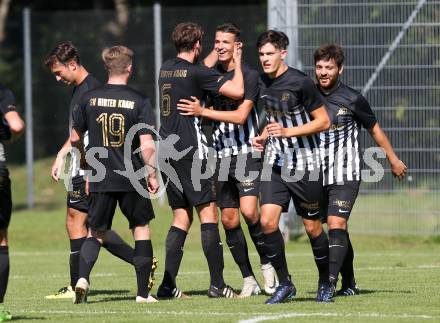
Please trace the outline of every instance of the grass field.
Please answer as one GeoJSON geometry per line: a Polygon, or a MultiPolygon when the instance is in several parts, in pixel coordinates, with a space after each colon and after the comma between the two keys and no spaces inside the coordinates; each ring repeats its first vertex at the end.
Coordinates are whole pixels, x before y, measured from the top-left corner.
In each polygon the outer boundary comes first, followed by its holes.
{"type": "MultiPolygon", "coordinates": [[[[178,279],[178,286],[192,297],[187,300],[164,301],[154,304],[136,304],[134,300],[136,288],[134,271],[131,267],[102,250],[92,275],[92,288],[88,304],[74,305],[68,300],[47,301],[44,296],[54,292],[68,282],[68,241],[64,227],[64,194],[62,186],[51,184],[48,174],[48,160],[35,165],[39,177],[37,184],[37,197],[38,207],[30,211],[20,209],[24,202],[24,173],[22,169],[12,168],[12,175],[15,185],[12,192],[19,208],[14,213],[10,228],[11,272],[6,302],[15,319],[26,320],[99,322],[110,321],[131,322],[144,321],[167,322],[173,321],[186,322],[239,322],[281,321],[312,322],[318,321],[335,322],[360,321],[402,322],[440,321],[440,239],[436,237],[404,237],[351,235],[356,254],[355,264],[357,281],[363,292],[359,296],[344,298],[338,297],[333,304],[318,304],[314,302],[317,274],[308,241],[304,236],[290,242],[286,247],[289,268],[298,290],[297,299],[289,303],[273,306],[264,306],[265,296],[258,296],[246,299],[212,300],[206,296],[209,280],[207,265],[201,249],[199,226],[197,220],[187,240],[182,266],[178,279]]],[[[161,281],[164,262],[164,242],[171,217],[170,209],[156,207],[156,218],[152,223],[154,251],[159,260],[157,280],[161,281]]],[[[225,280],[236,289],[241,289],[241,277],[228,250],[224,247],[225,257],[225,280]]],[[[129,241],[131,241],[125,220],[120,214],[115,219],[114,228],[129,241]]],[[[252,260],[257,277],[261,282],[261,276],[254,247],[250,246],[252,260]]],[[[155,295],[157,286],[152,290],[155,295]]]]}

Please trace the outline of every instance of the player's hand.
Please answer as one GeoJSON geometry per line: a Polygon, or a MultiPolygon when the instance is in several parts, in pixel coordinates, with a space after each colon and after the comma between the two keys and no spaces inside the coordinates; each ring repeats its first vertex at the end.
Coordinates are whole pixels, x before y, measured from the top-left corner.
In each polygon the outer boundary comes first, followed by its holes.
{"type": "Polygon", "coordinates": [[[394,161],[396,162],[391,163],[391,168],[392,174],[400,180],[401,180],[405,177],[407,170],[407,166],[400,160],[394,161]]]}
{"type": "Polygon", "coordinates": [[[276,121],[271,120],[269,124],[266,127],[267,130],[269,135],[273,137],[285,137],[286,135],[286,128],[284,128],[281,124],[274,122],[276,121]]]}
{"type": "Polygon", "coordinates": [[[241,42],[235,42],[234,47],[233,55],[233,59],[235,63],[240,62],[241,62],[242,54],[242,49],[243,43],[241,42]]]}
{"type": "Polygon", "coordinates": [[[57,157],[53,163],[51,169],[51,176],[54,181],[58,181],[60,177],[61,171],[64,165],[64,158],[57,157]]]}
{"type": "Polygon", "coordinates": [[[200,102],[197,97],[191,96],[191,100],[184,99],[180,99],[178,104],[177,105],[177,109],[182,112],[180,112],[181,115],[190,116],[201,116],[202,114],[203,108],[200,104],[200,102]]]}
{"type": "Polygon", "coordinates": [[[255,150],[260,152],[264,150],[266,140],[267,139],[262,136],[257,136],[252,139],[252,145],[255,150]]]}
{"type": "Polygon", "coordinates": [[[159,188],[159,183],[156,177],[157,176],[149,176],[148,178],[147,185],[148,191],[153,194],[157,192],[159,188]]]}

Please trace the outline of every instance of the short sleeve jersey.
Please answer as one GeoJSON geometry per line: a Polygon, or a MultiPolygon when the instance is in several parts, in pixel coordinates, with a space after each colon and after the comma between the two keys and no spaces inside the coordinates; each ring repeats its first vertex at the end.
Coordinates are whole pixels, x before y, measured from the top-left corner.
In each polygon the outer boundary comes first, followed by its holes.
{"type": "MultiPolygon", "coordinates": [[[[9,112],[16,111],[16,101],[14,96],[11,90],[0,84],[0,127],[8,126],[5,119],[5,115],[9,112]]],[[[5,164],[6,160],[4,145],[0,139],[0,176],[7,176],[8,172],[5,164]]]]}
{"type": "Polygon", "coordinates": [[[106,84],[83,95],[79,105],[73,112],[73,128],[82,133],[89,132],[89,144],[87,150],[96,149],[107,152],[108,156],[93,154],[97,161],[102,164],[106,171],[104,179],[99,182],[90,182],[90,192],[127,192],[135,190],[126,176],[122,175],[120,171],[140,170],[144,164],[140,152],[134,153],[140,147],[140,140],[139,135],[155,133],[150,129],[144,128],[138,131],[131,142],[125,140],[132,126],[143,123],[154,127],[154,118],[152,108],[149,99],[126,85],[118,85],[106,84]],[[125,145],[130,145],[130,156],[124,156],[125,145]]]}
{"type": "Polygon", "coordinates": [[[336,88],[330,92],[321,91],[324,97],[331,122],[330,128],[320,134],[320,144],[322,161],[323,179],[324,185],[349,181],[360,181],[360,164],[358,135],[362,127],[370,129],[376,124],[377,120],[367,100],[356,90],[340,82],[336,88]]]}
{"type": "Polygon", "coordinates": [[[194,64],[177,57],[163,62],[158,80],[160,93],[160,121],[161,119],[160,135],[162,140],[166,140],[171,135],[177,135],[179,138],[175,145],[175,149],[182,151],[188,148],[191,148],[183,158],[188,159],[196,158],[201,159],[205,158],[208,150],[206,137],[201,130],[201,119],[197,117],[182,116],[177,108],[177,104],[180,99],[191,99],[191,95],[200,99],[208,92],[218,92],[221,87],[226,81],[223,75],[215,70],[200,64],[194,64]]]}
{"type": "MultiPolygon", "coordinates": [[[[321,95],[315,84],[307,75],[300,71],[289,67],[283,74],[273,80],[264,74],[260,78],[260,99],[265,109],[266,113],[267,123],[274,121],[282,125],[286,128],[298,126],[305,124],[311,121],[310,113],[316,109],[324,105],[321,95]]],[[[296,168],[299,170],[307,169],[312,170],[319,166],[319,138],[317,134],[307,136],[284,138],[269,137],[266,146],[266,161],[271,164],[291,169],[296,168]]]]}
{"type": "MultiPolygon", "coordinates": [[[[86,78],[78,85],[74,87],[70,103],[69,114],[69,136],[72,129],[73,123],[73,111],[75,106],[79,105],[82,96],[87,92],[100,86],[102,86],[100,82],[89,73],[86,78]]],[[[79,168],[78,156],[72,154],[71,156],[69,173],[73,177],[80,175],[84,175],[84,170],[79,168]]],[[[84,133],[83,142],[85,149],[88,144],[88,133],[84,133]]]]}
{"type": "MultiPolygon", "coordinates": [[[[244,100],[251,100],[254,104],[252,109],[243,125],[217,121],[214,121],[213,136],[214,147],[219,158],[245,153],[252,152],[252,139],[258,135],[258,116],[256,106],[259,90],[258,85],[259,73],[255,70],[251,68],[248,64],[244,63],[242,66],[244,81],[244,100]]],[[[218,94],[212,94],[211,98],[214,110],[231,111],[237,110],[242,100],[237,101],[218,94]]],[[[231,80],[234,75],[234,71],[225,71],[221,65],[217,65],[216,70],[220,73],[224,75],[224,79],[231,80]]]]}

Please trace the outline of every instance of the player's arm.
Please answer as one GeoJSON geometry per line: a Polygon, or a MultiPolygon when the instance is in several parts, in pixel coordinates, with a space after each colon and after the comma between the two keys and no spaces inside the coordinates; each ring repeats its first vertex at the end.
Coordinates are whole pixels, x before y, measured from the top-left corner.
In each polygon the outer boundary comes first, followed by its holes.
{"type": "Polygon", "coordinates": [[[82,145],[82,132],[77,130],[78,129],[73,128],[71,132],[70,139],[70,146],[74,148],[80,149],[82,145]]]}
{"type": "Polygon", "coordinates": [[[24,122],[16,110],[16,102],[15,97],[12,92],[8,89],[3,89],[2,94],[2,98],[0,102],[0,117],[3,116],[4,120],[0,120],[1,124],[0,127],[2,138],[2,140],[7,140],[14,139],[20,136],[23,131],[25,126],[24,122]]]}
{"type": "Polygon", "coordinates": [[[388,138],[380,126],[370,105],[366,99],[360,94],[353,105],[355,117],[370,134],[378,146],[382,148],[385,152],[387,158],[390,164],[393,175],[401,179],[405,176],[407,169],[406,165],[399,159],[394,150],[388,138]]]}
{"type": "Polygon", "coordinates": [[[203,64],[208,67],[210,68],[214,67],[218,60],[218,52],[213,49],[205,58],[203,61],[203,64]]]}
{"type": "Polygon", "coordinates": [[[181,115],[192,116],[200,116],[204,118],[208,118],[212,120],[219,121],[236,124],[244,124],[248,116],[252,109],[254,104],[252,100],[243,100],[236,110],[232,111],[227,111],[215,110],[211,108],[206,108],[202,107],[199,100],[195,97],[191,96],[191,100],[183,99],[179,100],[177,107],[181,115]]]}
{"type": "MultiPolygon", "coordinates": [[[[83,137],[84,133],[88,130],[87,125],[86,106],[88,105],[83,101],[81,104],[74,107],[72,115],[73,119],[73,126],[71,132],[70,138],[70,142],[71,148],[76,148],[81,154],[84,152],[83,145],[83,137]]],[[[82,158],[82,156],[79,157],[82,158]]]]}
{"type": "Polygon", "coordinates": [[[227,81],[220,87],[219,92],[220,94],[233,99],[236,100],[243,98],[244,94],[244,83],[241,60],[242,51],[241,46],[242,48],[242,43],[236,42],[234,47],[234,51],[233,58],[235,63],[234,74],[233,78],[227,81]]]}
{"type": "Polygon", "coordinates": [[[297,93],[300,100],[306,111],[308,112],[312,119],[311,121],[299,126],[285,128],[280,124],[272,121],[267,125],[267,129],[270,135],[274,137],[295,137],[311,135],[327,130],[330,126],[330,120],[325,106],[320,93],[316,86],[309,77],[306,77],[301,80],[299,91],[297,93]]]}
{"type": "MultiPolygon", "coordinates": [[[[147,179],[148,191],[151,193],[156,193],[159,188],[159,183],[156,177],[156,149],[153,134],[154,136],[154,131],[151,129],[142,129],[137,133],[139,134],[141,154],[144,164],[146,167],[147,173],[146,175],[147,179]]],[[[155,121],[151,104],[150,100],[146,96],[143,101],[142,105],[138,111],[138,117],[137,122],[146,124],[154,127],[155,121]]]]}
{"type": "Polygon", "coordinates": [[[17,111],[8,111],[4,116],[4,118],[11,134],[11,140],[13,140],[19,137],[23,132],[25,127],[25,123],[24,122],[20,116],[17,111]]]}
{"type": "Polygon", "coordinates": [[[284,128],[284,126],[272,120],[266,127],[269,134],[274,137],[297,137],[310,135],[318,133],[324,131],[328,129],[330,125],[330,120],[327,113],[326,107],[323,105],[309,113],[313,119],[309,122],[299,126],[284,128]]]}
{"type": "Polygon", "coordinates": [[[158,181],[156,177],[156,153],[155,144],[152,134],[143,134],[138,137],[140,137],[140,145],[142,158],[147,170],[147,175],[146,173],[147,178],[148,190],[152,193],[156,193],[159,187],[158,181]]]}
{"type": "Polygon", "coordinates": [[[70,137],[69,137],[58,152],[56,157],[52,165],[51,170],[51,176],[53,180],[57,181],[59,180],[60,172],[63,167],[65,159],[67,155],[71,150],[72,145],[71,147],[70,137]]]}
{"type": "Polygon", "coordinates": [[[206,119],[208,119],[230,123],[243,125],[246,121],[258,97],[259,88],[258,85],[258,74],[256,71],[247,73],[245,80],[245,91],[243,100],[237,101],[238,105],[237,110],[229,111],[215,110],[211,108],[206,109],[201,106],[199,100],[195,97],[191,97],[192,100],[183,99],[179,100],[177,107],[181,112],[182,115],[193,116],[200,116],[206,119]]]}
{"type": "Polygon", "coordinates": [[[370,134],[378,146],[382,148],[385,152],[387,158],[390,164],[393,175],[399,179],[403,179],[406,174],[407,170],[407,166],[399,159],[395,152],[388,138],[378,123],[376,123],[372,128],[368,130],[370,134]]]}

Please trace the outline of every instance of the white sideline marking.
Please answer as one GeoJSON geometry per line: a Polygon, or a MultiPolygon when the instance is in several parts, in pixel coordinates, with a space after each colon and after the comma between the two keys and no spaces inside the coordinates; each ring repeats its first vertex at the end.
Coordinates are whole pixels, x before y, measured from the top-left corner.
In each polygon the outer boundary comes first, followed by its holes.
{"type": "Polygon", "coordinates": [[[241,315],[239,316],[259,315],[261,314],[266,315],[270,315],[270,313],[259,313],[237,312],[234,313],[230,312],[212,312],[172,311],[155,311],[151,310],[139,311],[90,311],[56,310],[18,310],[13,313],[19,313],[42,314],[82,314],[87,315],[91,314],[95,315],[110,314],[125,314],[142,315],[146,314],[159,315],[168,315],[179,316],[183,315],[190,316],[234,316],[241,315]]]}
{"type": "Polygon", "coordinates": [[[151,310],[139,311],[92,311],[54,310],[18,310],[14,313],[43,314],[57,314],[61,315],[66,314],[97,315],[110,314],[139,315],[149,314],[154,315],[190,316],[247,316],[251,315],[256,317],[239,321],[239,323],[254,323],[271,320],[275,320],[284,318],[301,317],[345,317],[360,318],[364,317],[373,318],[415,319],[439,319],[440,316],[419,315],[407,314],[392,314],[370,313],[342,313],[320,312],[311,313],[291,312],[278,314],[268,313],[228,312],[215,312],[169,311],[155,311],[151,310]]]}
{"type": "Polygon", "coordinates": [[[284,318],[303,317],[345,317],[360,318],[364,317],[373,318],[382,318],[405,319],[438,319],[438,316],[419,315],[405,314],[392,314],[370,313],[325,313],[319,312],[317,313],[287,313],[275,315],[271,315],[259,316],[249,319],[244,320],[240,320],[239,323],[255,323],[259,322],[276,320],[284,318]]]}

